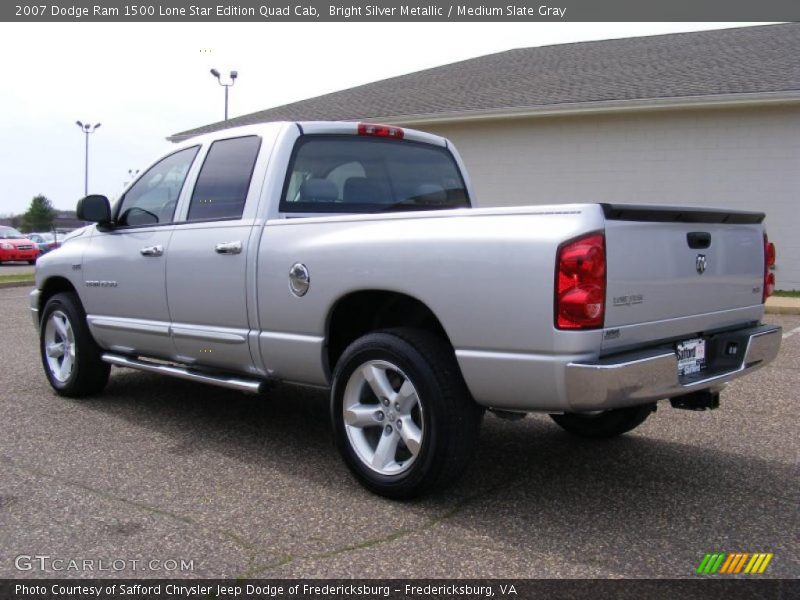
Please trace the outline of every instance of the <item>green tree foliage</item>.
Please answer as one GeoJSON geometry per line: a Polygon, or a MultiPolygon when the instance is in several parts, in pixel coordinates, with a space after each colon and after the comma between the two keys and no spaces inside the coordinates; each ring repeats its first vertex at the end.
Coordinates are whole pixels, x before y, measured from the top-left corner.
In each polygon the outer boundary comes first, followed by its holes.
{"type": "Polygon", "coordinates": [[[33,198],[27,211],[21,215],[20,222],[20,227],[25,231],[46,231],[50,230],[57,213],[49,199],[42,195],[38,195],[33,198]]]}

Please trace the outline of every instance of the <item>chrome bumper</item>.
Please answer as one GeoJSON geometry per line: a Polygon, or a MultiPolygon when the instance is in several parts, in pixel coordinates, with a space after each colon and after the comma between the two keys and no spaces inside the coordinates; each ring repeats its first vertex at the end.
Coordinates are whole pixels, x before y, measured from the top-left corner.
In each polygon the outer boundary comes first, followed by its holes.
{"type": "Polygon", "coordinates": [[[710,388],[721,388],[727,382],[765,366],[777,356],[782,338],[782,328],[775,326],[760,326],[729,333],[731,339],[746,340],[743,357],[738,364],[722,369],[711,368],[705,377],[680,378],[678,374],[677,357],[674,351],[664,348],[616,356],[593,363],[569,363],[566,367],[566,387],[568,404],[574,412],[585,412],[630,406],[683,395],[710,388]]]}
{"type": "Polygon", "coordinates": [[[29,300],[31,315],[34,325],[38,331],[40,325],[39,312],[39,304],[40,290],[35,289],[29,293],[29,300]]]}

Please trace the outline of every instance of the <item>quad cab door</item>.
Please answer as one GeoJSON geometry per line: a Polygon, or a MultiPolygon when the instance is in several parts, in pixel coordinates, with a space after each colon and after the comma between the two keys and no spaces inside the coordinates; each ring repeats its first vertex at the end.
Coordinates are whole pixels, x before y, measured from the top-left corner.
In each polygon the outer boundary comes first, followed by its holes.
{"type": "Polygon", "coordinates": [[[85,288],[80,292],[92,334],[102,347],[126,354],[170,358],[175,354],[169,331],[170,317],[167,304],[165,278],[169,243],[173,228],[173,218],[188,174],[200,147],[196,146],[174,152],[154,164],[130,187],[115,206],[114,227],[99,227],[94,231],[81,266],[85,288]]]}
{"type": "Polygon", "coordinates": [[[256,257],[256,252],[247,252],[255,226],[255,219],[261,184],[252,180],[262,142],[260,137],[252,135],[214,141],[210,146],[204,158],[187,206],[182,211],[181,222],[174,226],[166,268],[168,305],[172,321],[171,331],[179,362],[215,367],[246,373],[260,373],[250,351],[250,328],[248,316],[248,266],[256,257]]]}

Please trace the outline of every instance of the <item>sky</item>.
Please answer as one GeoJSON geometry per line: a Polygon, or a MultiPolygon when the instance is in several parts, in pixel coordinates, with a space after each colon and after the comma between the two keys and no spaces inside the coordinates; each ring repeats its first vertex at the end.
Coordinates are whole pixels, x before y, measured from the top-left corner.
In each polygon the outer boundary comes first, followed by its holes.
{"type": "Polygon", "coordinates": [[[230,116],[241,115],[397,75],[513,48],[751,25],[747,23],[385,23],[273,23],[200,24],[80,23],[0,23],[0,64],[4,65],[0,88],[0,215],[23,213],[34,195],[45,194],[58,209],[73,209],[84,190],[84,137],[75,120],[103,124],[89,139],[89,192],[117,197],[130,179],[128,170],[144,169],[172,147],[165,139],[170,134],[223,119],[224,91],[208,70],[239,71],[239,77],[230,92],[230,116]]]}

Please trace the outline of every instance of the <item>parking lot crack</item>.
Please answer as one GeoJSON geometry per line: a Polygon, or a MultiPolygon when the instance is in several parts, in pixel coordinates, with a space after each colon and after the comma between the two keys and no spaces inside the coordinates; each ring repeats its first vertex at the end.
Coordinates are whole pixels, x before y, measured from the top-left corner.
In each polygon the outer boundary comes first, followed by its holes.
{"type": "Polygon", "coordinates": [[[269,571],[297,561],[306,560],[324,560],[336,557],[352,552],[368,549],[373,549],[413,535],[423,533],[430,530],[463,512],[470,504],[490,496],[500,491],[514,487],[518,480],[513,479],[486,489],[478,493],[463,498],[452,507],[440,514],[429,519],[418,527],[398,529],[386,535],[367,539],[328,551],[294,556],[287,556],[282,559],[252,568],[237,576],[238,579],[258,577],[269,571]]]}

